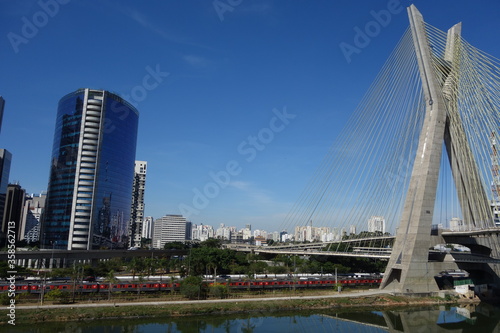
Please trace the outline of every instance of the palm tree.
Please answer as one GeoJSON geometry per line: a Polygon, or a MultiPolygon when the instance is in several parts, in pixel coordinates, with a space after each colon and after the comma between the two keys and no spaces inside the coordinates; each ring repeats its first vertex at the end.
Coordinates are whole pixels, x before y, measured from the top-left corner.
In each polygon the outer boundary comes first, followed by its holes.
{"type": "Polygon", "coordinates": [[[130,262],[128,266],[128,267],[131,271],[133,275],[133,279],[135,282],[135,277],[137,273],[142,273],[144,269],[144,261],[141,259],[143,258],[133,258],[130,262]]]}
{"type": "Polygon", "coordinates": [[[174,276],[171,276],[170,281],[171,279],[171,294],[173,294],[175,289],[174,286],[174,282],[175,284],[176,280],[174,276]]]}
{"type": "Polygon", "coordinates": [[[139,283],[137,285],[137,293],[139,296],[141,289],[142,283],[144,282],[144,278],[143,274],[140,274],[139,277],[139,283]]]}
{"type": "Polygon", "coordinates": [[[110,270],[107,274],[105,278],[105,281],[108,282],[108,300],[110,300],[111,299],[112,285],[118,281],[116,277],[115,276],[115,272],[112,270],[110,270]]]}
{"type": "Polygon", "coordinates": [[[214,281],[214,285],[215,285],[217,281],[216,280],[217,265],[215,262],[211,262],[207,264],[207,268],[209,273],[211,268],[212,268],[214,273],[213,275],[214,281]]]}
{"type": "Polygon", "coordinates": [[[76,286],[80,276],[80,271],[84,272],[83,271],[83,266],[79,265],[78,266],[74,264],[70,274],[71,278],[73,282],[72,295],[72,303],[76,302],[75,301],[75,298],[76,286]]]}

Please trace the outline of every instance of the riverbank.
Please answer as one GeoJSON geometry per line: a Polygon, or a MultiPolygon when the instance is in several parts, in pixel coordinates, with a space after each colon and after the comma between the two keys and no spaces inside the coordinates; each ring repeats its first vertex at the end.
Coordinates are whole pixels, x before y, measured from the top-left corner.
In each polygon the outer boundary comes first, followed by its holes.
{"type": "MultiPolygon", "coordinates": [[[[243,313],[260,312],[267,313],[283,311],[354,308],[374,310],[405,306],[427,306],[447,304],[470,303],[477,302],[472,300],[465,300],[449,296],[445,298],[433,297],[420,297],[396,296],[376,290],[359,293],[339,294],[312,296],[301,296],[229,299],[190,301],[154,302],[156,301],[127,303],[107,303],[52,305],[36,306],[38,305],[16,307],[16,323],[29,323],[77,321],[95,320],[96,319],[170,317],[202,315],[213,315],[243,313]]],[[[1,317],[0,325],[6,324],[7,320],[1,317]]]]}

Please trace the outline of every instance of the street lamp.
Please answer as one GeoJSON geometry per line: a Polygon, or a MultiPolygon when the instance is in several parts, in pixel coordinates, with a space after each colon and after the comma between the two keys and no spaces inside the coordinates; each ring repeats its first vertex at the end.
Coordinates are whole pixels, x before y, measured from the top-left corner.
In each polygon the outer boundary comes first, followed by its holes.
{"type": "Polygon", "coordinates": [[[51,267],[49,268],[53,269],[54,267],[54,252],[55,246],[57,243],[57,241],[52,241],[52,252],[50,265],[51,267]]]}

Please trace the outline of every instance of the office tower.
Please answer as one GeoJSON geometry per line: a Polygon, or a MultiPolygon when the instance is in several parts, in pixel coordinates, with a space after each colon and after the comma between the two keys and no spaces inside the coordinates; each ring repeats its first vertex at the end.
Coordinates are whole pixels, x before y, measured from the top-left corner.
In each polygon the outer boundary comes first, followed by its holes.
{"type": "Polygon", "coordinates": [[[351,235],[355,235],[356,233],[356,225],[351,225],[349,228],[349,234],[351,235]]]}
{"type": "Polygon", "coordinates": [[[214,238],[215,234],[213,227],[209,225],[205,225],[201,224],[202,225],[192,225],[192,234],[191,239],[194,240],[205,241],[211,238],[214,238]]]}
{"type": "Polygon", "coordinates": [[[12,155],[10,152],[5,149],[0,149],[0,225],[3,225],[3,219],[5,202],[7,193],[7,189],[9,182],[9,178],[12,155]]]}
{"type": "MultiPolygon", "coordinates": [[[[7,192],[7,188],[9,180],[10,167],[11,163],[12,157],[11,153],[4,149],[0,149],[0,226],[4,225],[3,224],[3,220],[5,201],[7,192]]],[[[1,131],[3,116],[4,111],[5,101],[1,95],[0,98],[0,131],[1,131]]]]}
{"type": "Polygon", "coordinates": [[[1,95],[0,97],[0,133],[1,131],[2,123],[4,110],[5,102],[5,101],[1,95]]]}
{"type": "Polygon", "coordinates": [[[130,225],[129,223],[130,230],[129,234],[130,240],[129,247],[141,247],[142,232],[142,228],[144,217],[144,196],[146,176],[147,162],[143,161],[135,161],[134,179],[133,183],[132,194],[132,200],[130,218],[130,225]]]}
{"type": "Polygon", "coordinates": [[[153,241],[153,247],[155,248],[162,249],[166,243],[171,242],[183,242],[191,239],[191,222],[187,221],[186,218],[181,215],[166,215],[161,218],[155,220],[154,224],[153,241]]]}
{"type": "Polygon", "coordinates": [[[378,232],[384,234],[385,234],[385,221],[384,217],[380,216],[372,216],[368,221],[368,231],[371,232],[378,232]]]}
{"type": "Polygon", "coordinates": [[[72,250],[125,248],[128,244],[128,224],[130,219],[131,191],[133,182],[138,121],[138,111],[129,103],[115,94],[102,90],[80,89],[63,97],[60,101],[58,107],[45,212],[41,232],[41,247],[49,249],[65,249],[72,250]]]}
{"type": "Polygon", "coordinates": [[[0,243],[3,247],[8,241],[10,244],[10,237],[14,237],[16,241],[20,240],[20,227],[22,219],[22,214],[25,198],[25,190],[18,184],[10,184],[7,186],[7,190],[4,208],[3,216],[1,228],[1,238],[0,243]]]}
{"type": "Polygon", "coordinates": [[[46,197],[46,193],[43,193],[39,195],[32,195],[26,198],[24,206],[21,226],[20,231],[20,239],[23,240],[24,239],[28,244],[39,241],[40,231],[40,221],[41,221],[45,205],[46,197]]]}
{"type": "Polygon", "coordinates": [[[147,216],[149,217],[145,217],[143,224],[142,231],[142,238],[146,238],[151,240],[153,236],[154,220],[152,216],[147,216]]]}
{"type": "Polygon", "coordinates": [[[232,234],[234,232],[232,228],[233,227],[226,227],[225,224],[221,223],[219,228],[216,231],[216,238],[224,240],[231,240],[232,234]]]}

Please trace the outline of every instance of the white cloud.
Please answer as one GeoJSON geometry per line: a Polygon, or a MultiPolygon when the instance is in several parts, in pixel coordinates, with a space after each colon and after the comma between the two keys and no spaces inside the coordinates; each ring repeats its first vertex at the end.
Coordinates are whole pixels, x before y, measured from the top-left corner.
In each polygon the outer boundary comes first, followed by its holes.
{"type": "Polygon", "coordinates": [[[250,184],[249,182],[237,181],[234,181],[230,182],[229,186],[236,188],[240,190],[248,190],[250,186],[250,184]]]}
{"type": "Polygon", "coordinates": [[[263,189],[256,188],[252,183],[243,181],[232,181],[229,186],[237,189],[244,193],[246,200],[246,205],[253,206],[271,206],[276,203],[272,197],[267,190],[263,189]]]}
{"type": "Polygon", "coordinates": [[[200,48],[207,49],[211,50],[211,48],[204,45],[198,44],[190,41],[179,33],[170,31],[163,28],[155,24],[145,15],[139,11],[130,7],[126,6],[119,6],[118,8],[123,14],[131,19],[146,29],[149,30],[167,40],[179,44],[192,46],[200,48]]]}
{"type": "Polygon", "coordinates": [[[200,56],[190,55],[185,55],[184,57],[183,55],[183,60],[189,64],[189,65],[197,67],[204,67],[208,65],[209,61],[206,59],[200,56]]]}

